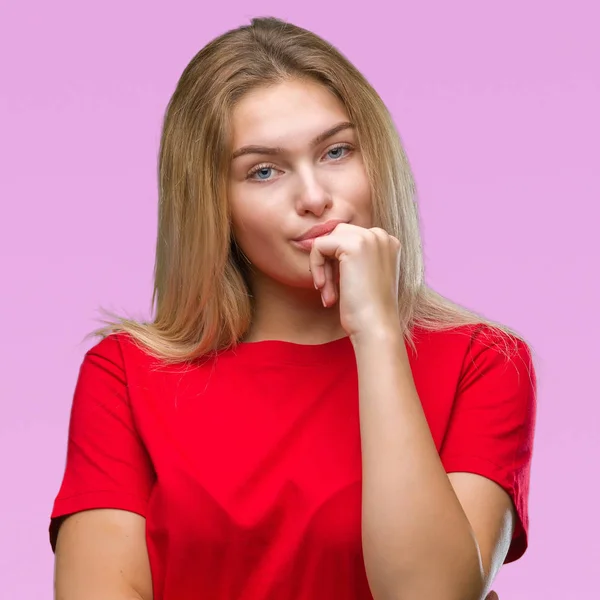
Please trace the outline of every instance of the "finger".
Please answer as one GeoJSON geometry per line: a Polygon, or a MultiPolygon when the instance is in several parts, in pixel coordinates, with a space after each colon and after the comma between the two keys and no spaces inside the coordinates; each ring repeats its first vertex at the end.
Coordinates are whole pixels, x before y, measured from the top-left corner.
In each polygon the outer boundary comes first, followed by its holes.
{"type": "Polygon", "coordinates": [[[498,595],[495,591],[491,591],[486,597],[485,600],[499,600],[499,596],[498,595]]]}
{"type": "Polygon", "coordinates": [[[324,306],[328,306],[332,305],[335,301],[335,288],[334,277],[333,260],[326,260],[324,266],[325,280],[325,284],[321,290],[321,294],[323,301],[324,306]]]}
{"type": "Polygon", "coordinates": [[[332,261],[333,273],[333,281],[334,299],[333,303],[335,304],[340,298],[340,287],[339,289],[340,281],[340,262],[337,260],[332,261]]]}
{"type": "Polygon", "coordinates": [[[314,243],[309,256],[309,268],[311,272],[316,289],[322,290],[326,282],[326,275],[325,270],[326,258],[319,250],[314,243]]]}

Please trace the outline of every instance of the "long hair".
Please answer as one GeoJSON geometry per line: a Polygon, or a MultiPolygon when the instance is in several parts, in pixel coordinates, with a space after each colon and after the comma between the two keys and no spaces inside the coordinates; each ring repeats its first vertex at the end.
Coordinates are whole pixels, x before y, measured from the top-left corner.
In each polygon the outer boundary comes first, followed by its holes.
{"type": "Polygon", "coordinates": [[[203,47],[185,68],[167,107],[163,123],[158,166],[159,210],[152,304],[154,318],[148,322],[112,316],[95,334],[103,336],[125,331],[152,355],[171,363],[191,360],[238,344],[251,325],[253,308],[246,270],[248,266],[233,240],[227,192],[231,151],[231,110],[244,95],[256,88],[298,78],[318,82],[334,93],[344,106],[355,128],[371,190],[374,225],[382,228],[402,242],[399,293],[399,319],[404,337],[414,350],[413,327],[432,331],[458,328],[463,325],[487,325],[495,340],[522,339],[515,331],[453,303],[427,286],[424,280],[424,265],[414,178],[397,130],[383,101],[361,73],[337,49],[312,32],[275,18],[254,18],[250,24],[226,32],[203,47]]]}

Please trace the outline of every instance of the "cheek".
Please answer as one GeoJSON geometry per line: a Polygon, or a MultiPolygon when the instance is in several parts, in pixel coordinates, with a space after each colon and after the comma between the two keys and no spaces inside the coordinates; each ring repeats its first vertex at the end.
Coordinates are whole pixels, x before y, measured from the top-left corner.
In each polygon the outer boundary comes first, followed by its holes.
{"type": "Polygon", "coordinates": [[[341,182],[342,187],[339,191],[341,197],[345,198],[352,207],[361,218],[361,220],[370,219],[371,209],[371,191],[368,179],[366,173],[362,164],[357,164],[356,167],[348,172],[341,182]]]}
{"type": "Polygon", "coordinates": [[[273,211],[267,210],[259,204],[255,204],[252,206],[248,203],[242,203],[232,206],[232,226],[234,236],[238,244],[246,254],[260,252],[264,249],[268,249],[273,243],[273,235],[276,228],[276,219],[273,211]]]}

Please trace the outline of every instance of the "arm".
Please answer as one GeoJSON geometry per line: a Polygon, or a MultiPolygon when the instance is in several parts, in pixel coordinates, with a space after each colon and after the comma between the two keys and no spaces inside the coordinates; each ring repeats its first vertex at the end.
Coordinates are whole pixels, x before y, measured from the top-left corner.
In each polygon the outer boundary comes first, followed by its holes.
{"type": "Polygon", "coordinates": [[[57,541],[55,560],[55,600],[152,600],[152,585],[149,561],[145,538],[145,519],[135,513],[111,509],[82,511],[66,518],[60,528],[57,541]]]}
{"type": "Polygon", "coordinates": [[[367,229],[341,222],[330,235],[315,238],[311,251],[310,268],[316,288],[320,290],[324,306],[331,306],[339,299],[340,323],[353,343],[358,370],[360,426],[363,464],[362,529],[364,564],[375,600],[481,600],[501,562],[518,559],[527,546],[527,496],[535,407],[535,378],[527,345],[520,345],[514,374],[499,351],[488,344],[473,356],[471,343],[460,376],[453,413],[439,455],[432,437],[415,385],[398,319],[402,243],[379,227],[367,229]],[[339,283],[328,261],[333,261],[339,268],[339,283]]]}
{"type": "Polygon", "coordinates": [[[65,470],[62,483],[52,509],[49,536],[55,555],[55,600],[152,600],[152,589],[148,553],[145,536],[145,518],[147,503],[155,478],[152,464],[137,427],[132,408],[122,345],[115,335],[103,340],[86,354],[81,367],[72,403],[65,470]]]}
{"type": "Polygon", "coordinates": [[[359,377],[360,418],[363,455],[363,545],[366,568],[374,596],[378,600],[426,600],[430,598],[449,600],[478,600],[483,597],[506,554],[514,526],[514,516],[511,500],[504,490],[488,479],[465,473],[447,474],[436,449],[414,384],[403,338],[395,326],[353,337],[359,377]]]}

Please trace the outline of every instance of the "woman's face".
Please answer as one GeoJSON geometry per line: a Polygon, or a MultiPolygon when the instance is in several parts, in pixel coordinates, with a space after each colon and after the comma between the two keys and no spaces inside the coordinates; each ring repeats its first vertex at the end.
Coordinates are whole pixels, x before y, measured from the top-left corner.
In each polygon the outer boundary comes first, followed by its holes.
{"type": "Polygon", "coordinates": [[[242,98],[233,111],[233,149],[229,187],[233,231],[237,244],[261,273],[284,284],[299,287],[312,286],[312,278],[308,270],[308,251],[293,242],[314,225],[337,220],[368,228],[372,226],[370,188],[356,136],[344,107],[335,96],[324,87],[312,82],[294,80],[255,90],[242,98]]]}

